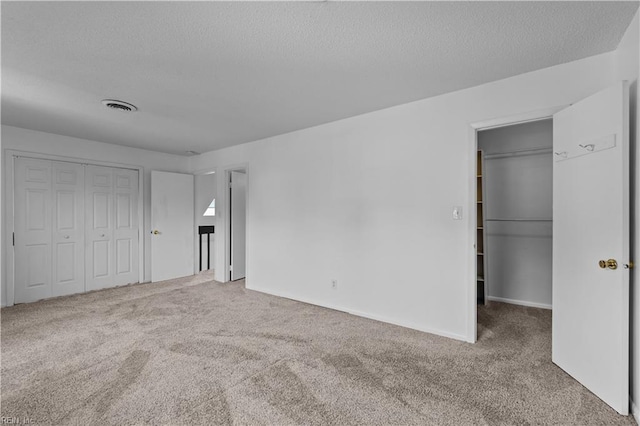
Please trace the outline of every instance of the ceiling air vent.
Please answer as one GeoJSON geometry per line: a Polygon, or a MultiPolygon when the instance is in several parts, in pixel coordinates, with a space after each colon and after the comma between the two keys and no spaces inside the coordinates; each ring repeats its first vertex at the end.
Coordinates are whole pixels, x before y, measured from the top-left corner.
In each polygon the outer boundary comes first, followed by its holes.
{"type": "Polygon", "coordinates": [[[125,112],[133,112],[137,111],[137,107],[129,103],[117,100],[109,99],[102,100],[102,104],[111,109],[117,110],[125,112]]]}

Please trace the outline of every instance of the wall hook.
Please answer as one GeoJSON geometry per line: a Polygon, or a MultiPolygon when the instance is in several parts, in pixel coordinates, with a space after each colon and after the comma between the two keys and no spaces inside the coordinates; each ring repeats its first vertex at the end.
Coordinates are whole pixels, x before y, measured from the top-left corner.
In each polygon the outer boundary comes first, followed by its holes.
{"type": "Polygon", "coordinates": [[[586,149],[588,151],[593,152],[595,148],[595,146],[594,144],[590,144],[582,145],[584,144],[579,144],[580,147],[586,149]]]}
{"type": "Polygon", "coordinates": [[[555,155],[560,157],[563,158],[567,158],[567,152],[565,151],[561,151],[563,152],[554,152],[555,155]]]}

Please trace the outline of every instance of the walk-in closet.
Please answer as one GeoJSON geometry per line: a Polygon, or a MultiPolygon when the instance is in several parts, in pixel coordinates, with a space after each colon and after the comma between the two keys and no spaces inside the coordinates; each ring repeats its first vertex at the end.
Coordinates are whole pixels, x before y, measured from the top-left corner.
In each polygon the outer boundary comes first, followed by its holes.
{"type": "Polygon", "coordinates": [[[550,309],[552,301],[552,243],[553,123],[550,119],[480,131],[478,135],[477,182],[478,186],[477,239],[478,303],[502,302],[550,309]]]}

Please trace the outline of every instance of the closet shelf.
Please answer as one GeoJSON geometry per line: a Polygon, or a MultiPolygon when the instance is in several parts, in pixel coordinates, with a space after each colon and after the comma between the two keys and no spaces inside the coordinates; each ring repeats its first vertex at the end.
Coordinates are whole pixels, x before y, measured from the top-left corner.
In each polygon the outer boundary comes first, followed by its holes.
{"type": "Polygon", "coordinates": [[[483,220],[486,215],[486,205],[483,201],[486,193],[485,188],[486,183],[483,176],[484,172],[484,160],[482,151],[478,149],[476,160],[476,173],[477,177],[476,182],[476,203],[477,207],[476,228],[476,264],[477,286],[477,303],[486,304],[487,300],[487,282],[485,278],[487,269],[486,261],[487,257],[484,254],[486,248],[485,244],[486,238],[486,226],[483,220]]]}
{"type": "Polygon", "coordinates": [[[504,218],[497,218],[493,219],[486,219],[487,222],[552,222],[552,219],[544,219],[540,218],[538,219],[534,218],[528,219],[530,218],[510,218],[512,219],[504,218]]]}
{"type": "Polygon", "coordinates": [[[530,155],[547,154],[551,154],[553,150],[551,147],[541,147],[537,148],[512,151],[508,152],[502,152],[487,154],[484,157],[485,160],[495,159],[509,157],[525,156],[530,155]]]}

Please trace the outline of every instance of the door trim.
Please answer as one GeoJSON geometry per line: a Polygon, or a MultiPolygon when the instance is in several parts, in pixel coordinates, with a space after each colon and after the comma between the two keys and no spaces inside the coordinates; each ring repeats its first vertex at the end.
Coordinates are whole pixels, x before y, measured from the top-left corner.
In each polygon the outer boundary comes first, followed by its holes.
{"type": "MultiPolygon", "coordinates": [[[[228,185],[229,173],[235,170],[244,170],[247,176],[246,189],[246,207],[247,215],[250,211],[250,162],[242,162],[208,167],[195,170],[192,174],[199,175],[213,173],[217,174],[216,183],[216,225],[215,247],[214,268],[215,274],[214,279],[219,282],[230,282],[230,259],[229,255],[230,247],[230,229],[228,219],[230,210],[228,185]]],[[[245,255],[246,274],[245,281],[245,287],[249,289],[250,269],[250,253],[248,249],[245,255]]],[[[246,237],[248,242],[250,231],[250,227],[247,223],[246,237]]],[[[194,257],[197,258],[197,244],[194,244],[194,257]]],[[[196,228],[193,232],[197,232],[196,228]]]]}
{"type": "MultiPolygon", "coordinates": [[[[229,184],[232,172],[242,170],[246,173],[245,196],[245,212],[249,213],[249,170],[248,163],[224,168],[224,183],[225,187],[224,196],[224,206],[225,216],[223,225],[225,230],[224,235],[224,272],[225,282],[231,282],[231,210],[230,189],[229,184]]],[[[245,231],[245,287],[248,280],[248,253],[246,241],[248,238],[248,226],[246,226],[245,231]]]]}
{"type": "Polygon", "coordinates": [[[247,251],[246,236],[246,228],[247,198],[247,194],[246,190],[248,177],[247,176],[247,169],[243,167],[244,168],[237,168],[233,170],[227,170],[226,174],[227,180],[228,212],[227,216],[228,220],[227,224],[228,238],[226,242],[227,247],[228,265],[226,265],[229,269],[228,276],[230,281],[237,281],[242,279],[246,279],[246,255],[247,251]],[[245,267],[245,275],[241,278],[234,278],[234,274],[232,270],[233,267],[232,263],[233,257],[233,244],[234,244],[232,232],[233,226],[233,216],[232,179],[232,173],[236,172],[239,174],[244,174],[244,178],[245,182],[244,186],[245,192],[244,200],[245,206],[244,210],[245,216],[245,246],[244,253],[245,259],[244,263],[245,267]]]}
{"type": "Polygon", "coordinates": [[[61,156],[24,151],[7,149],[3,152],[5,159],[5,186],[6,204],[4,212],[6,219],[6,224],[3,234],[7,236],[5,240],[6,258],[6,301],[3,300],[3,306],[13,306],[15,301],[15,255],[13,243],[14,223],[15,159],[19,157],[24,158],[66,162],[78,164],[100,166],[133,170],[138,171],[138,220],[139,224],[138,233],[139,282],[144,282],[144,209],[144,168],[139,166],[99,161],[73,157],[61,156]]]}
{"type": "Polygon", "coordinates": [[[467,232],[468,238],[467,253],[468,275],[467,298],[467,332],[466,341],[474,344],[477,340],[477,285],[476,280],[477,274],[476,253],[475,249],[476,241],[476,222],[477,218],[476,201],[477,190],[476,185],[476,166],[477,136],[479,131],[549,119],[557,112],[570,105],[561,105],[543,109],[469,123],[468,128],[469,139],[467,165],[468,174],[467,179],[469,189],[467,203],[467,232]]]}
{"type": "MultiPolygon", "coordinates": [[[[239,170],[244,170],[247,176],[247,181],[245,189],[245,211],[249,213],[249,163],[244,163],[223,167],[224,175],[223,183],[225,190],[221,192],[223,196],[221,200],[222,204],[220,207],[224,214],[220,228],[224,229],[224,249],[223,254],[224,276],[224,282],[231,282],[231,203],[229,197],[229,179],[231,176],[231,172],[239,170]]],[[[248,250],[245,253],[245,266],[246,270],[245,277],[245,286],[248,281],[249,273],[249,255],[248,250]]],[[[247,241],[249,238],[249,226],[247,226],[245,237],[247,241]]],[[[218,201],[216,199],[216,212],[218,208],[217,205],[218,201]]],[[[219,276],[217,270],[216,271],[216,276],[219,276]]],[[[245,247],[249,246],[245,242],[245,247]]]]}

